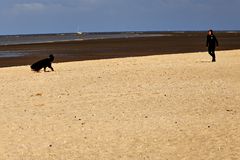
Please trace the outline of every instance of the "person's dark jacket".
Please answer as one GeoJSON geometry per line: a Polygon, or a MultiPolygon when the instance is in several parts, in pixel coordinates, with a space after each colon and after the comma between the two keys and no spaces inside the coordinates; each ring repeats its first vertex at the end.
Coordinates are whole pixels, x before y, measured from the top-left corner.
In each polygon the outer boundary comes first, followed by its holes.
{"type": "Polygon", "coordinates": [[[208,35],[207,38],[206,46],[210,48],[216,48],[214,47],[218,46],[218,42],[217,38],[213,35],[208,35]]]}

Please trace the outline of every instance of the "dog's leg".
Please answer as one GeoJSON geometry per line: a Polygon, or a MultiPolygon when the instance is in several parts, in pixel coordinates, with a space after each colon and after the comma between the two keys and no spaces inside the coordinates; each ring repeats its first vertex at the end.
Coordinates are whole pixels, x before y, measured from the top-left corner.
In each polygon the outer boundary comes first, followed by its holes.
{"type": "Polygon", "coordinates": [[[48,67],[53,71],[54,71],[53,66],[52,68],[51,63],[48,67]]]}

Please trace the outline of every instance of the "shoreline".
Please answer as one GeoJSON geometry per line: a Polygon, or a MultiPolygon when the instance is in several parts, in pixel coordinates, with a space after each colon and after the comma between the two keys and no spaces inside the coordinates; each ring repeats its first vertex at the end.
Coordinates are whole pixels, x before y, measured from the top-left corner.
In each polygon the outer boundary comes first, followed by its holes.
{"type": "MultiPolygon", "coordinates": [[[[211,62],[212,58],[208,53],[207,51],[201,51],[199,52],[192,52],[176,53],[172,53],[158,54],[154,54],[138,56],[131,56],[121,57],[103,58],[90,59],[78,60],[65,60],[59,61],[58,59],[57,63],[55,60],[52,64],[53,66],[56,64],[58,65],[70,63],[79,63],[83,62],[88,63],[100,61],[109,60],[118,60],[130,58],[142,58],[146,57],[147,58],[157,56],[166,56],[170,55],[174,56],[179,55],[179,56],[183,55],[192,54],[200,54],[200,55],[204,54],[207,58],[204,60],[200,62],[205,63],[213,63],[212,60],[211,62]]],[[[218,58],[218,54],[222,54],[226,52],[240,52],[240,49],[229,49],[225,50],[217,50],[216,57],[217,60],[218,58]]],[[[0,67],[0,69],[16,68],[20,67],[24,67],[29,66],[29,68],[31,64],[20,64],[22,65],[18,65],[6,66],[0,67]]],[[[218,63],[218,59],[217,62],[213,62],[216,63],[218,63]]],[[[43,71],[43,70],[44,69],[40,70],[43,71]]],[[[47,70],[49,69],[48,67],[47,70]]],[[[1,61],[1,57],[0,59],[1,61]]],[[[201,59],[201,56],[200,57],[201,59]]]]}
{"type": "MultiPolygon", "coordinates": [[[[92,40],[58,42],[14,45],[0,46],[0,52],[8,52],[13,54],[17,53],[22,54],[22,56],[16,57],[0,57],[0,67],[17,66],[25,65],[29,65],[40,59],[46,58],[49,54],[53,54],[55,57],[55,62],[59,62],[82,61],[86,60],[107,59],[115,58],[132,57],[146,56],[153,55],[172,54],[183,53],[200,52],[207,51],[207,48],[205,46],[206,40],[206,36],[205,32],[200,32],[194,33],[191,32],[187,33],[175,33],[174,36],[152,37],[121,38],[112,39],[92,40]]],[[[218,39],[220,45],[216,51],[225,50],[229,50],[240,49],[240,33],[217,33],[216,35],[218,39]]]]}

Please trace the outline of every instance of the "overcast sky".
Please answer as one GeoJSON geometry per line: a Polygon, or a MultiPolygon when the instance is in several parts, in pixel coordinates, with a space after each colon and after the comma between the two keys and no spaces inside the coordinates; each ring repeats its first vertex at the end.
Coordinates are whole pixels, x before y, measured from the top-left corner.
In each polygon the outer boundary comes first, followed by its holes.
{"type": "Polygon", "coordinates": [[[0,0],[0,35],[11,34],[51,33],[74,32],[91,32],[95,31],[99,32],[106,31],[151,31],[174,30],[206,30],[210,28],[217,30],[240,30],[240,0],[0,0]]]}

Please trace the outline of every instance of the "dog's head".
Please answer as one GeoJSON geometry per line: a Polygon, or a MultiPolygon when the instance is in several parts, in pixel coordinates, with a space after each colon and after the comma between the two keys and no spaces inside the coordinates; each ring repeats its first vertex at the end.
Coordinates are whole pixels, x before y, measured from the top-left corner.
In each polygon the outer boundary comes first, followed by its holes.
{"type": "Polygon", "coordinates": [[[54,56],[51,54],[50,56],[49,54],[49,58],[52,63],[54,59],[54,56]]]}

